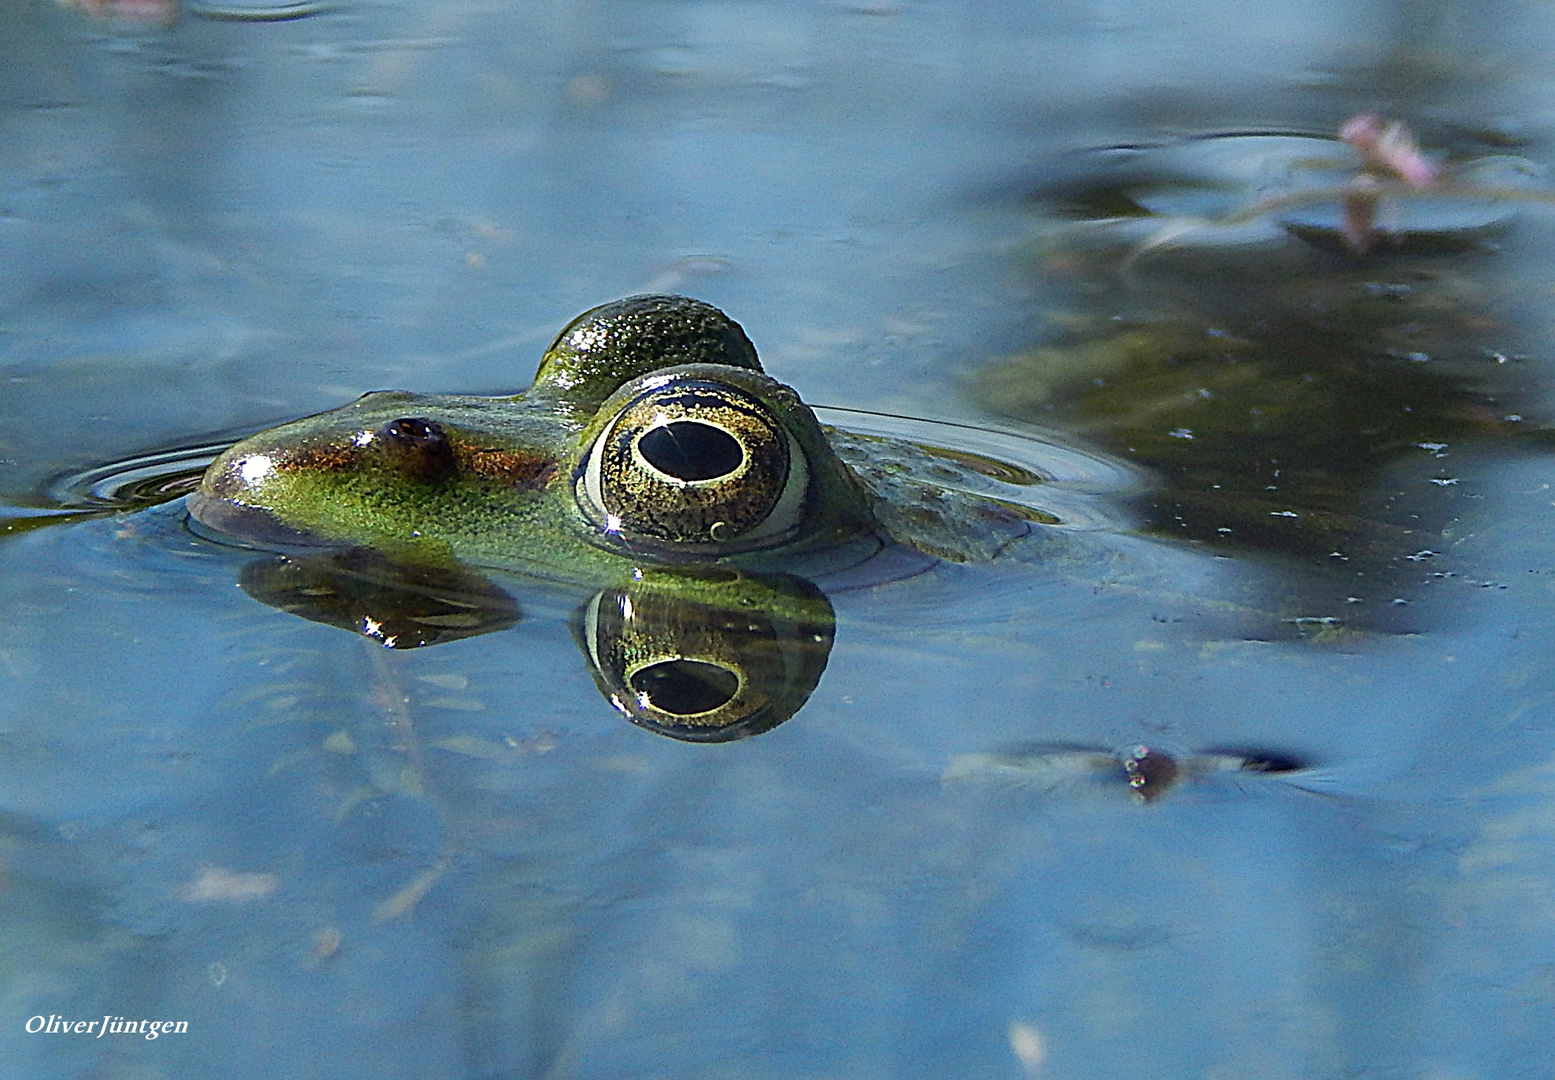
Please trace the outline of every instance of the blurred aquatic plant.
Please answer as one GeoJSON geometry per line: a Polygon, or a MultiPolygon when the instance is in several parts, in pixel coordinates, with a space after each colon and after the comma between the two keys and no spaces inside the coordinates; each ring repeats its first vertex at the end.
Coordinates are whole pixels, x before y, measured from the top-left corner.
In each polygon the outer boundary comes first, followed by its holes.
{"type": "MultiPolygon", "coordinates": [[[[1441,178],[1439,168],[1421,152],[1411,131],[1400,121],[1386,121],[1377,113],[1361,113],[1340,125],[1339,138],[1361,154],[1362,166],[1356,180],[1368,185],[1385,183],[1397,178],[1414,191],[1424,191],[1435,187],[1441,178]]],[[[1343,236],[1348,246],[1359,255],[1368,251],[1376,239],[1376,218],[1380,196],[1363,189],[1342,199],[1344,223],[1343,236]]]]}
{"type": "Polygon", "coordinates": [[[1485,256],[1496,253],[1519,204],[1555,202],[1555,194],[1531,184],[1540,169],[1527,159],[1464,150],[1438,157],[1401,122],[1365,112],[1346,121],[1336,135],[1232,132],[1105,148],[1075,156],[1073,168],[1037,193],[1048,219],[1032,249],[1045,287],[1065,287],[1069,305],[1047,313],[1055,335],[979,370],[973,383],[978,400],[992,413],[1067,430],[1154,472],[1159,485],[1136,501],[1149,530],[1219,548],[1276,552],[1325,568],[1320,593],[1293,586],[1291,613],[1394,626],[1407,612],[1397,582],[1442,579],[1446,567],[1422,562],[1443,546],[1430,540],[1473,491],[1460,483],[1462,451],[1485,440],[1543,447],[1549,439],[1528,398],[1532,348],[1509,316],[1522,304],[1543,305],[1530,276],[1491,280],[1485,256]]]}
{"type": "Polygon", "coordinates": [[[1354,256],[1364,256],[1383,246],[1421,250],[1472,246],[1510,218],[1514,203],[1555,204],[1555,191],[1532,185],[1544,171],[1528,158],[1497,154],[1450,162],[1425,153],[1409,125],[1368,111],[1351,117],[1339,126],[1337,139],[1308,135],[1260,134],[1210,135],[1155,149],[1177,159],[1158,182],[1138,185],[1129,194],[1134,211],[1116,217],[1148,217],[1154,226],[1125,262],[1125,271],[1154,250],[1189,244],[1223,245],[1265,238],[1281,230],[1323,247],[1341,248],[1354,256]]]}

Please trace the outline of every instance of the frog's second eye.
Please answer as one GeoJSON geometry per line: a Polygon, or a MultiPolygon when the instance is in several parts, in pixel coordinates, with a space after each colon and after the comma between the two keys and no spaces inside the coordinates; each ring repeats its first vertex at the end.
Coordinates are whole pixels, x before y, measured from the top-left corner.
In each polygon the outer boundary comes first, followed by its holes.
{"type": "Polygon", "coordinates": [[[674,545],[721,545],[743,549],[779,543],[799,527],[809,479],[802,449],[764,403],[742,389],[710,379],[686,378],[656,385],[627,402],[590,448],[578,488],[579,504],[607,535],[674,545]]]}

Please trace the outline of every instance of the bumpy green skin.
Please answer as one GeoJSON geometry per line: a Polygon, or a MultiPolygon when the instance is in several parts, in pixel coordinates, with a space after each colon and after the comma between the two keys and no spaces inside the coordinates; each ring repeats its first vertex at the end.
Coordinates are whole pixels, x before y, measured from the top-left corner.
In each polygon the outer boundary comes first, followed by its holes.
{"type": "Polygon", "coordinates": [[[531,389],[506,399],[374,392],[344,407],[270,429],[234,445],[211,465],[190,507],[204,526],[267,546],[362,546],[407,563],[468,565],[521,572],[597,585],[625,580],[643,566],[715,561],[760,571],[784,566],[795,555],[842,545],[874,531],[869,496],[833,452],[815,418],[792,391],[762,374],[754,350],[738,325],[711,306],[681,297],[633,297],[586,313],[567,327],[545,355],[531,389]],[[762,401],[802,449],[809,472],[809,487],[799,528],[773,547],[756,550],[699,550],[694,556],[634,548],[603,535],[579,508],[574,487],[594,439],[646,379],[679,373],[731,383],[762,401]],[[384,428],[402,417],[431,422],[442,429],[439,452],[423,458],[382,436],[384,428]]]}
{"type": "Polygon", "coordinates": [[[545,354],[528,395],[547,397],[558,412],[592,416],[612,393],[631,379],[669,366],[684,364],[715,364],[762,372],[756,351],[739,324],[714,307],[679,296],[649,295],[628,298],[603,305],[581,314],[564,328],[545,354]]]}

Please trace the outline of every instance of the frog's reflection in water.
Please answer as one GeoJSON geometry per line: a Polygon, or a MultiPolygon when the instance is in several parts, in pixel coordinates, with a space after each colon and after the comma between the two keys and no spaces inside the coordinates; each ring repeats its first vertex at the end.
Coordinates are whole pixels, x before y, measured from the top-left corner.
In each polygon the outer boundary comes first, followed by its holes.
{"type": "MultiPolygon", "coordinates": [[[[626,584],[599,591],[579,607],[572,618],[573,633],[603,696],[634,724],[661,735],[692,742],[726,742],[766,732],[795,715],[818,684],[834,640],[835,614],[825,594],[811,582],[793,575],[757,575],[717,566],[700,565],[645,571],[626,584]]],[[[250,597],[296,616],[354,631],[394,649],[418,648],[506,629],[520,620],[519,605],[509,594],[481,574],[454,566],[415,566],[396,563],[369,549],[356,548],[303,555],[280,555],[246,564],[239,585],[250,597]]]]}
{"type": "Polygon", "coordinates": [[[794,575],[754,575],[716,566],[692,566],[647,572],[629,585],[600,591],[578,610],[572,624],[600,691],[637,726],[686,741],[723,742],[765,732],[790,718],[805,703],[825,668],[834,638],[835,617],[829,600],[815,584],[794,575]]]}

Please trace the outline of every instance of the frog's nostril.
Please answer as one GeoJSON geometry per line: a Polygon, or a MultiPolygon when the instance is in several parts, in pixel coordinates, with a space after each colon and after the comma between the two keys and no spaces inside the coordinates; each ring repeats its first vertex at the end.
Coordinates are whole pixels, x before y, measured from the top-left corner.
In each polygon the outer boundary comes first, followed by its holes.
{"type": "Polygon", "coordinates": [[[434,421],[410,417],[396,419],[385,426],[384,435],[389,439],[412,445],[432,445],[447,442],[446,435],[441,426],[434,421]]]}
{"type": "Polygon", "coordinates": [[[402,417],[385,424],[380,431],[380,444],[391,462],[398,468],[411,475],[428,481],[440,480],[452,473],[456,466],[454,450],[442,426],[434,421],[413,417],[402,417]]]}

